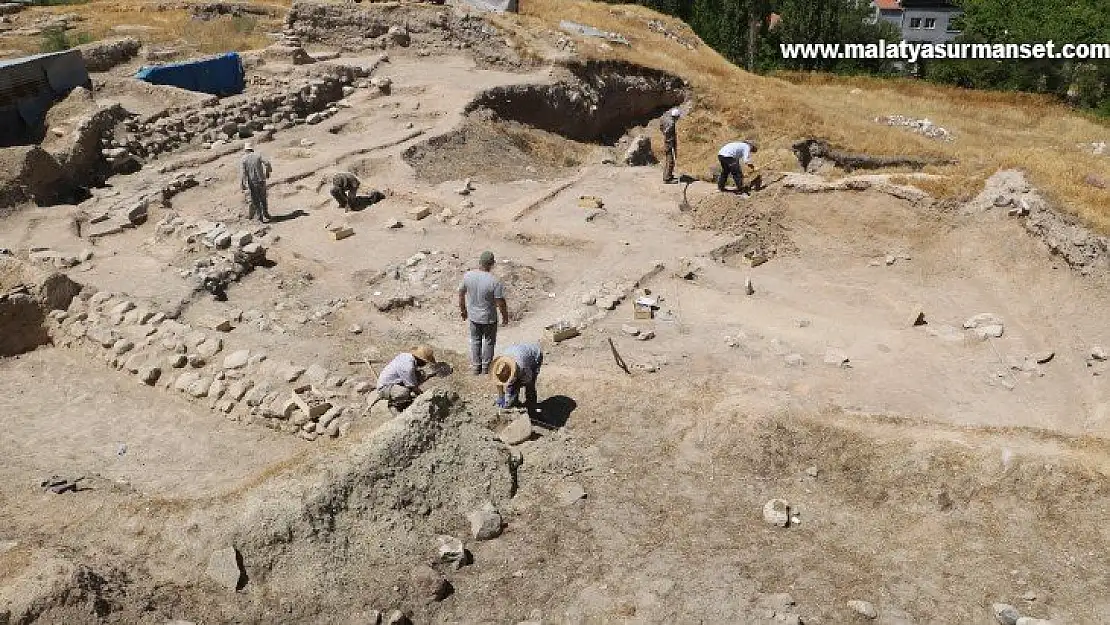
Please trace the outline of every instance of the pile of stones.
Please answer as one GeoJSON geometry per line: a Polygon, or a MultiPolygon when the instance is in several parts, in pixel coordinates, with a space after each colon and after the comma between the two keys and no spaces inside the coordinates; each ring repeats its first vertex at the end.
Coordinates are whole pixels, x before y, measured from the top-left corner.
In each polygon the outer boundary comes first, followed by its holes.
{"type": "Polygon", "coordinates": [[[89,216],[88,229],[83,235],[92,239],[119,233],[128,228],[132,228],[146,222],[149,212],[149,207],[154,204],[169,205],[173,197],[186,190],[200,185],[193,173],[179,172],[167,183],[157,190],[145,191],[118,200],[106,208],[97,210],[89,216]]]}
{"type": "Polygon", "coordinates": [[[168,318],[166,314],[137,303],[120,294],[101,292],[74,297],[67,310],[51,311],[48,327],[55,345],[82,350],[113,368],[131,374],[142,384],[174,392],[227,416],[230,420],[262,425],[311,441],[323,436],[334,437],[345,435],[355,414],[352,404],[373,388],[368,381],[353,384],[345,377],[331,374],[318,363],[306,368],[286,362],[274,362],[266,354],[246,349],[230,350],[225,342],[238,319],[204,319],[196,327],[168,318]]]}
{"type": "Polygon", "coordinates": [[[955,139],[950,131],[934,124],[929,119],[916,119],[901,115],[890,115],[892,116],[879,117],[874,120],[877,123],[883,124],[894,127],[901,127],[930,138],[946,141],[951,141],[955,139]]]}
{"type": "Polygon", "coordinates": [[[192,221],[168,212],[157,225],[156,235],[163,237],[178,236],[182,238],[187,252],[210,251],[209,255],[195,261],[192,267],[181,272],[183,278],[193,277],[199,287],[218,295],[223,293],[228,285],[241,279],[257,266],[266,262],[268,228],[263,227],[253,231],[243,230],[233,230],[223,223],[204,220],[192,221]]]}

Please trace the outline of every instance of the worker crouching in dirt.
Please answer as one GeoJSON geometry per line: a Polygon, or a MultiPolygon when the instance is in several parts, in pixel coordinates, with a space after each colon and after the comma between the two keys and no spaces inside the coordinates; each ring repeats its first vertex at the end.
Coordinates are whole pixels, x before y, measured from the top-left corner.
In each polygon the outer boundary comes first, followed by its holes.
{"type": "Polygon", "coordinates": [[[537,394],[536,385],[543,360],[542,347],[537,343],[514,344],[505,349],[503,354],[493,359],[490,368],[490,373],[498,387],[498,395],[494,405],[501,408],[506,408],[520,405],[518,395],[522,386],[525,392],[525,407],[530,411],[535,410],[537,403],[537,394]]]}
{"type": "Polygon", "coordinates": [[[379,376],[376,389],[378,396],[375,402],[385,399],[392,414],[398,414],[407,408],[422,392],[421,385],[435,374],[426,372],[423,368],[429,365],[437,365],[433,349],[427,345],[421,345],[409,352],[400,354],[388,363],[379,376]]]}
{"type": "Polygon", "coordinates": [[[361,184],[359,179],[353,174],[348,172],[338,172],[332,178],[332,184],[330,192],[344,212],[348,212],[353,208],[357,195],[358,190],[361,184]]]}

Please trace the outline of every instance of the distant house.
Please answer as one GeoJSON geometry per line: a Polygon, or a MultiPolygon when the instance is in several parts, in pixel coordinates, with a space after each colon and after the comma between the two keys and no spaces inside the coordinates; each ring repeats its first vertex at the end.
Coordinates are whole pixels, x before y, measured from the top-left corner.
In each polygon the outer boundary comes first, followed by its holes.
{"type": "Polygon", "coordinates": [[[952,22],[963,13],[957,5],[945,0],[873,0],[872,5],[875,11],[875,18],[892,24],[900,30],[903,40],[914,43],[942,43],[952,41],[959,33],[952,22]]]}
{"type": "Polygon", "coordinates": [[[872,6],[875,8],[875,19],[890,23],[900,30],[902,26],[902,15],[903,11],[899,0],[873,0],[872,6]]]}

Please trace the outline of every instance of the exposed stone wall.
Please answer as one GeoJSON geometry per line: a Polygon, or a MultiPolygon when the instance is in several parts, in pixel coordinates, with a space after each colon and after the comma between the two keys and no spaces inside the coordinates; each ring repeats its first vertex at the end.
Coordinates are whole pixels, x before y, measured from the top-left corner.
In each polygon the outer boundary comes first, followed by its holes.
{"type": "MultiPolygon", "coordinates": [[[[84,352],[123,374],[134,376],[142,383],[183,397],[238,422],[268,427],[310,441],[343,435],[349,428],[351,419],[368,405],[365,396],[374,386],[367,380],[351,380],[316,363],[306,366],[288,362],[240,344],[233,330],[241,319],[207,319],[195,326],[183,323],[123,295],[101,292],[73,299],[67,309],[50,312],[47,327],[55,345],[84,352]]],[[[338,365],[334,371],[346,368],[338,365]]]]}
{"type": "Polygon", "coordinates": [[[359,87],[370,88],[370,81],[363,80],[373,71],[357,67],[330,65],[316,71],[319,75],[272,86],[262,92],[228,98],[212,106],[190,105],[154,119],[128,121],[113,139],[110,147],[125,148],[134,155],[149,160],[190,145],[218,146],[233,139],[260,136],[260,140],[267,140],[276,131],[287,129],[296,125],[318,123],[338,112],[341,100],[359,87]]]}
{"type": "Polygon", "coordinates": [[[87,70],[91,72],[104,72],[129,61],[137,55],[141,47],[141,43],[136,39],[129,37],[102,40],[88,44],[78,46],[86,65],[87,70]]]}

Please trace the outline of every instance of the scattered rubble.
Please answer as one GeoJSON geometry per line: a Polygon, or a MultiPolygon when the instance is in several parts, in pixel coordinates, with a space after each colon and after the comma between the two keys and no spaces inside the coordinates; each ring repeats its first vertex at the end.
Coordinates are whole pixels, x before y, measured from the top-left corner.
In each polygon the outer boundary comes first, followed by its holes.
{"type": "Polygon", "coordinates": [[[569,34],[602,39],[608,42],[628,46],[632,44],[622,35],[618,33],[601,30],[590,26],[566,20],[562,20],[559,25],[560,29],[569,34]]]}
{"type": "Polygon", "coordinates": [[[929,138],[945,141],[953,141],[955,138],[951,132],[944,128],[936,125],[926,118],[920,119],[915,119],[901,115],[880,116],[873,120],[877,123],[893,127],[901,127],[929,138]]]}

